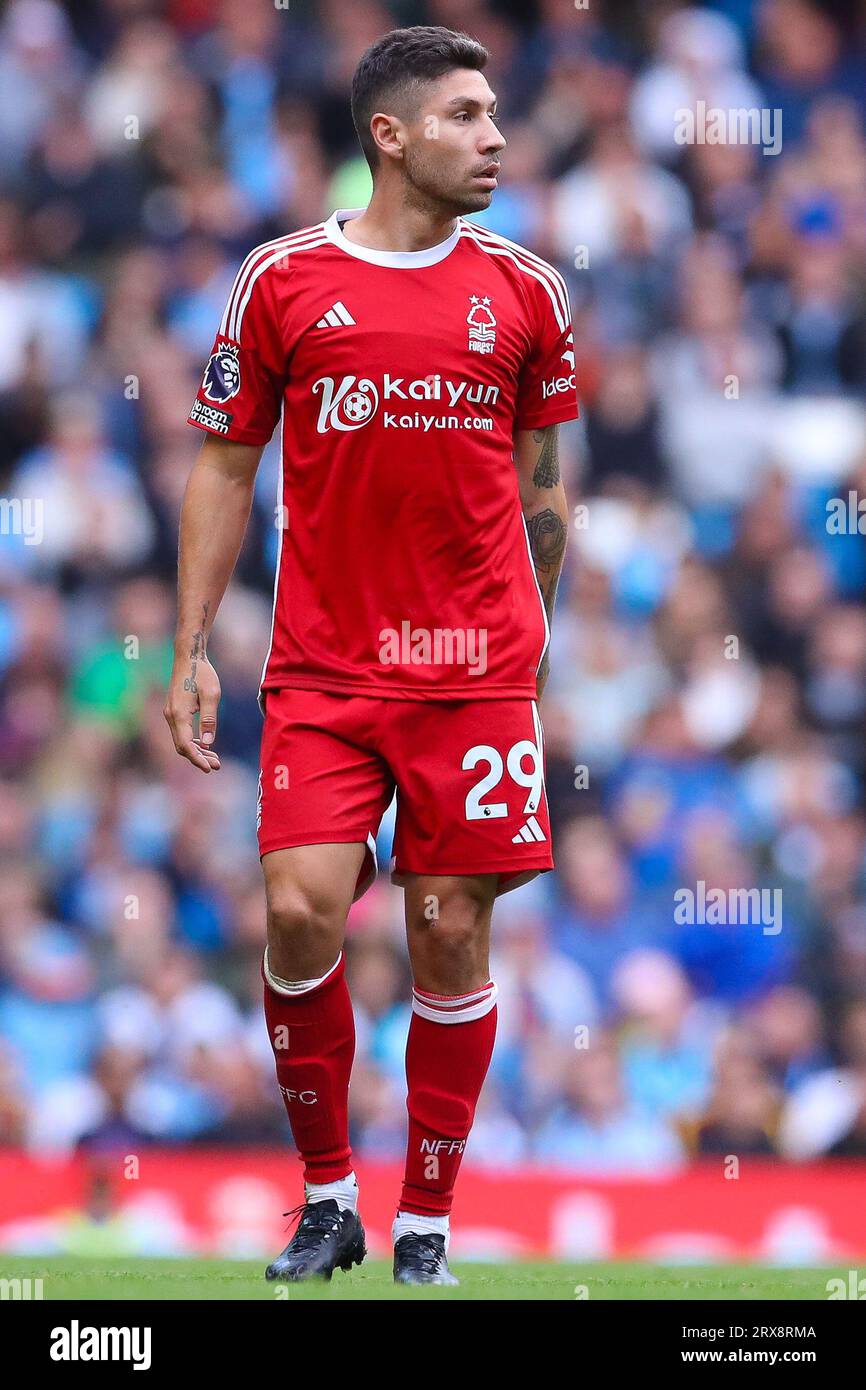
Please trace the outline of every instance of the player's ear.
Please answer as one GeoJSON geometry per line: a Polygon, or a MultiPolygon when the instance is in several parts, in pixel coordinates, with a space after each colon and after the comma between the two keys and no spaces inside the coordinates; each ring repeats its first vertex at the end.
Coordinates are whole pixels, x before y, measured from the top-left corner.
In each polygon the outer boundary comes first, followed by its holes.
{"type": "Polygon", "coordinates": [[[402,122],[397,117],[383,113],[375,113],[371,118],[371,132],[374,140],[381,151],[388,157],[402,159],[405,140],[405,128],[402,122]]]}

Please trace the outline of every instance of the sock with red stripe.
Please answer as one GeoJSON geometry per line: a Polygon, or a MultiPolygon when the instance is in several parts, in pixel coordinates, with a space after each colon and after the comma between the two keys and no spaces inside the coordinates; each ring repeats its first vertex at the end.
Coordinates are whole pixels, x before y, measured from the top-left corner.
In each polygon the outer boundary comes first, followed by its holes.
{"type": "Polygon", "coordinates": [[[497,1019],[495,983],[491,982],[463,996],[439,996],[415,988],[406,1057],[409,1127],[405,1176],[397,1220],[408,1214],[432,1217],[446,1217],[451,1207],[455,1181],[493,1050],[497,1019]]]}
{"type": "Polygon", "coordinates": [[[265,1015],[276,1064],[276,1073],[296,1145],[303,1162],[305,1182],[323,1187],[340,1181],[352,1173],[348,1115],[348,1091],[355,1044],[354,1020],[342,953],[330,971],[318,980],[287,982],[270,973],[266,950],[263,965],[265,1015]]]}

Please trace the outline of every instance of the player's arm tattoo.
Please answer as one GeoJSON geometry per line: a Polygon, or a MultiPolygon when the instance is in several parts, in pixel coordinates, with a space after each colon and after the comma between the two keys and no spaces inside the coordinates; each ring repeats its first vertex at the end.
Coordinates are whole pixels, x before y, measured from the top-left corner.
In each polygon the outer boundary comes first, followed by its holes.
{"type": "Polygon", "coordinates": [[[555,487],[561,481],[558,453],[558,425],[552,425],[545,428],[533,431],[532,437],[535,442],[541,445],[533,476],[533,485],[538,488],[555,487]]]}
{"type": "MultiPolygon", "coordinates": [[[[558,586],[567,540],[567,528],[562,518],[550,508],[546,509],[527,518],[531,552],[542,595],[549,627],[552,621],[558,586]]],[[[538,673],[539,690],[543,689],[549,670],[549,647],[538,673]]]]}
{"type": "Polygon", "coordinates": [[[210,603],[209,599],[202,604],[202,616],[200,626],[193,635],[190,653],[190,674],[184,678],[183,689],[194,694],[198,694],[197,673],[199,662],[207,662],[206,649],[206,621],[210,603]]]}
{"type": "MultiPolygon", "coordinates": [[[[551,625],[567,540],[567,507],[562,487],[558,450],[558,424],[531,431],[532,443],[538,451],[531,466],[531,488],[522,489],[523,507],[531,554],[548,621],[551,625]]],[[[538,675],[538,692],[542,691],[548,675],[548,657],[546,653],[538,675]]]]}
{"type": "MultiPolygon", "coordinates": [[[[550,586],[554,591],[563,559],[567,537],[567,528],[562,515],[542,497],[536,497],[525,510],[531,553],[543,592],[550,586]],[[546,585],[544,580],[552,580],[552,584],[546,585]]],[[[560,487],[561,477],[558,453],[558,424],[532,431],[533,442],[540,446],[532,477],[532,487],[539,492],[560,487]]]]}
{"type": "Polygon", "coordinates": [[[531,554],[540,582],[550,575],[556,585],[564,554],[567,536],[566,526],[563,520],[553,509],[549,507],[527,518],[531,554]]]}

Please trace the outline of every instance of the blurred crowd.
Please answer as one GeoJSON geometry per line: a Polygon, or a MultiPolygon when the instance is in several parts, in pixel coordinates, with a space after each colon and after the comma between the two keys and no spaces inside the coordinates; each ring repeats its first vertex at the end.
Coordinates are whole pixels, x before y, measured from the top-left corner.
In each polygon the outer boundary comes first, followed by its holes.
{"type": "MultiPolygon", "coordinates": [[[[365,46],[394,24],[424,22],[467,29],[487,45],[506,138],[501,189],[480,221],[556,263],[571,289],[582,419],[561,432],[567,487],[577,510],[555,627],[544,719],[558,870],[503,898],[496,909],[494,975],[500,986],[500,1038],[466,1161],[504,1168],[532,1160],[605,1173],[662,1171],[698,1155],[866,1156],[866,543],[856,506],[866,487],[866,15],[858,4],[744,0],[710,6],[570,0],[291,1],[251,0],[10,0],[0,19],[0,1135],[0,1143],[52,1152],[134,1150],[142,1144],[284,1143],[289,1137],[259,1003],[265,907],[254,832],[260,720],[254,697],[270,624],[277,452],[266,450],[247,544],[209,647],[222,682],[219,776],[201,777],[175,755],[161,712],[170,664],[178,506],[201,436],[184,422],[239,260],[256,243],[366,202],[371,188],[348,113],[350,75],[365,46]],[[782,146],[678,142],[676,113],[700,101],[709,108],[781,111],[782,146]],[[675,894],[695,886],[780,891],[781,922],[677,920],[675,894]]],[[[400,1157],[404,1143],[403,1053],[411,994],[398,892],[383,875],[351,914],[347,957],[360,1037],[352,1093],[353,1140],[361,1156],[400,1157]]],[[[388,864],[391,814],[379,834],[379,864],[388,864]]]]}

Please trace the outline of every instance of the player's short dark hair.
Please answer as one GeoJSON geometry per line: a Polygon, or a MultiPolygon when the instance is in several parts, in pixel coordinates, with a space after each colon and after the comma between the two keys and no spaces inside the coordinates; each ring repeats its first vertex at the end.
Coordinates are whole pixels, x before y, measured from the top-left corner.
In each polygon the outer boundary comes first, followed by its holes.
{"type": "Polygon", "coordinates": [[[481,71],[487,63],[489,54],[486,48],[468,34],[439,26],[415,26],[389,31],[369,47],[360,60],[353,77],[351,99],[352,117],[363,152],[374,175],[377,167],[377,149],[370,130],[371,116],[396,100],[403,104],[413,99],[413,88],[419,95],[422,84],[435,80],[451,70],[463,68],[481,71]]]}

